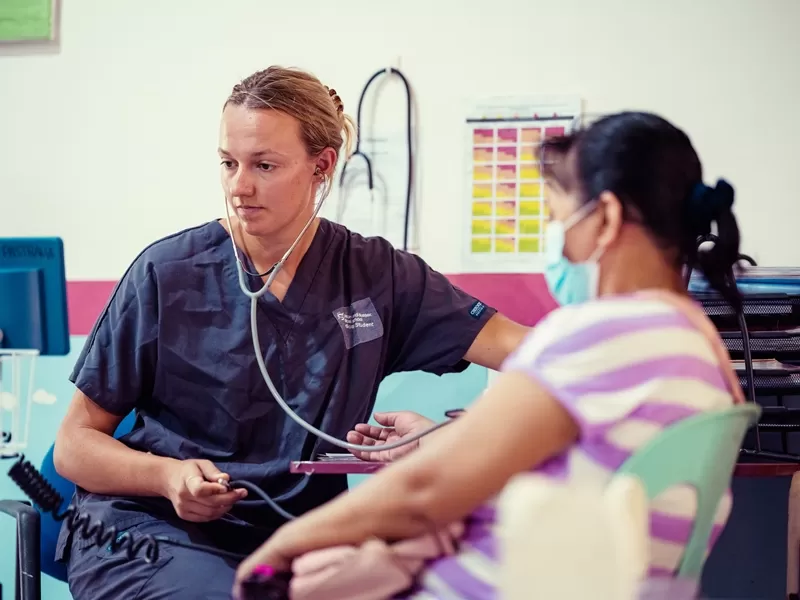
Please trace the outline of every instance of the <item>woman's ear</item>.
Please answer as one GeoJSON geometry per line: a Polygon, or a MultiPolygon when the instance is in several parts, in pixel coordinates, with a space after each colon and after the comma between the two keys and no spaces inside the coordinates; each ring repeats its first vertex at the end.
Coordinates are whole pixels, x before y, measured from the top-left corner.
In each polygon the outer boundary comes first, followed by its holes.
{"type": "Polygon", "coordinates": [[[327,147],[316,157],[315,166],[315,171],[318,171],[323,174],[332,176],[337,162],[337,153],[333,148],[327,147]]]}
{"type": "Polygon", "coordinates": [[[622,204],[618,197],[612,192],[604,191],[598,198],[604,220],[600,234],[598,238],[598,246],[605,249],[609,247],[619,236],[623,222],[623,209],[622,204]]]}

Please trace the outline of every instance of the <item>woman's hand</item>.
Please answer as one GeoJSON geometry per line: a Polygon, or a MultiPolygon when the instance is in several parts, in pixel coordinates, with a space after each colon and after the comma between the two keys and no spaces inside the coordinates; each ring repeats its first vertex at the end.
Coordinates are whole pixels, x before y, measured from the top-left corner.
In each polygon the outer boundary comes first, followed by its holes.
{"type": "MultiPolygon", "coordinates": [[[[435,425],[435,422],[417,413],[409,411],[397,411],[399,412],[375,413],[374,418],[382,427],[362,423],[355,426],[355,430],[348,433],[347,441],[354,444],[363,445],[379,445],[394,442],[411,436],[435,425]]],[[[354,456],[366,461],[387,462],[394,461],[416,449],[419,445],[419,439],[406,445],[390,450],[378,450],[373,452],[351,451],[354,456]]]]}
{"type": "Polygon", "coordinates": [[[230,490],[227,486],[229,476],[221,471],[209,460],[190,459],[172,462],[167,477],[165,495],[172,503],[177,515],[184,520],[194,522],[205,522],[218,519],[228,512],[237,501],[246,497],[247,491],[243,489],[230,490]]]}

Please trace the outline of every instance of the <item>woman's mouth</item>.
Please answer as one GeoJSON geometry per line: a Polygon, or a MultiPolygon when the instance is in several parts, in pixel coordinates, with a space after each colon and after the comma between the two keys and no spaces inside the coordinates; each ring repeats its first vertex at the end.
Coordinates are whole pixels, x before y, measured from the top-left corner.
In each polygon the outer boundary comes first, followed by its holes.
{"type": "Polygon", "coordinates": [[[250,219],[255,217],[261,213],[264,209],[260,207],[254,206],[240,206],[235,208],[237,215],[241,218],[246,219],[250,219]]]}

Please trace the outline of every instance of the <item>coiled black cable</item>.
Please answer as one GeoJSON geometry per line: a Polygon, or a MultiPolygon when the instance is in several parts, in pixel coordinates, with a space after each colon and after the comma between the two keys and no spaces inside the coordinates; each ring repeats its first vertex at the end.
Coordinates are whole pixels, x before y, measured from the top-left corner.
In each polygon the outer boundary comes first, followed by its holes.
{"type": "MultiPolygon", "coordinates": [[[[750,402],[756,403],[755,380],[749,333],[746,321],[744,303],[744,299],[740,306],[735,308],[742,339],[743,356],[745,365],[745,381],[747,388],[747,395],[750,402]]],[[[696,239],[698,251],[700,246],[707,242],[717,243],[718,237],[713,234],[707,234],[696,239]]],[[[690,264],[686,266],[684,283],[688,290],[694,265],[690,264]]],[[[762,453],[759,426],[755,425],[756,453],[762,453]]],[[[757,266],[756,262],[751,256],[744,254],[739,254],[737,264],[742,261],[748,262],[752,266],[757,266]]],[[[730,281],[736,287],[736,270],[734,265],[728,274],[730,281]]],[[[747,453],[747,449],[742,451],[747,453]]]]}
{"type": "MultiPolygon", "coordinates": [[[[213,547],[184,542],[161,536],[146,535],[135,537],[128,532],[119,533],[115,527],[108,527],[99,521],[93,522],[88,514],[82,513],[72,504],[61,512],[64,499],[36,468],[21,454],[9,471],[9,477],[42,512],[51,514],[54,520],[58,522],[64,521],[70,532],[78,535],[85,540],[91,540],[98,547],[108,547],[112,553],[125,551],[130,561],[142,552],[146,562],[150,563],[157,562],[159,555],[159,544],[173,545],[200,551],[239,561],[245,559],[245,555],[230,552],[213,547]]],[[[256,494],[266,501],[274,510],[289,520],[295,517],[281,508],[262,490],[249,482],[241,481],[230,482],[230,488],[244,488],[256,494]]]]}
{"type": "MultiPolygon", "coordinates": [[[[749,334],[744,312],[744,307],[738,311],[738,320],[742,337],[742,341],[747,389],[750,402],[756,403],[755,382],[754,371],[751,350],[749,334]]],[[[757,424],[755,430],[756,452],[761,453],[761,445],[760,432],[757,424]]]]}
{"type": "MultiPolygon", "coordinates": [[[[743,298],[741,305],[737,311],[737,317],[742,339],[743,356],[745,365],[745,375],[746,379],[748,400],[756,404],[755,377],[751,349],[749,333],[745,315],[745,302],[743,298]]],[[[755,429],[756,454],[762,451],[761,445],[760,430],[756,423],[755,429]]],[[[749,263],[753,266],[757,266],[755,260],[748,255],[743,254],[739,254],[737,262],[745,261],[749,263]]],[[[736,277],[735,268],[735,264],[728,275],[734,287],[736,286],[736,277]]]]}
{"type": "Polygon", "coordinates": [[[57,522],[65,521],[71,533],[80,535],[85,540],[91,539],[96,546],[101,547],[108,546],[113,553],[124,549],[130,561],[144,549],[144,559],[149,563],[156,562],[159,556],[158,541],[152,536],[144,536],[136,540],[128,532],[118,533],[116,527],[107,527],[101,522],[92,523],[89,515],[81,513],[72,505],[61,511],[64,499],[30,462],[21,455],[8,472],[10,478],[42,512],[50,513],[57,522]]]}

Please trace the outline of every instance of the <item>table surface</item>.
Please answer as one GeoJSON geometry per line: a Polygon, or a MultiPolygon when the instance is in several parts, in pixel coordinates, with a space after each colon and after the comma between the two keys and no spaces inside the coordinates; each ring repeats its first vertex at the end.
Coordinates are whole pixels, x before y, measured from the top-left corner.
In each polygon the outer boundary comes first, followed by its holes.
{"type": "Polygon", "coordinates": [[[734,471],[734,476],[755,477],[775,477],[786,476],[790,477],[800,470],[800,463],[778,462],[766,462],[742,462],[738,463],[734,471]]]}
{"type": "MultiPolygon", "coordinates": [[[[358,475],[371,474],[380,470],[390,463],[364,461],[351,456],[338,458],[334,460],[300,461],[292,461],[290,467],[290,472],[308,474],[347,475],[358,475]]],[[[790,477],[800,470],[800,463],[779,462],[762,461],[764,462],[744,461],[738,463],[734,472],[734,476],[753,477],[790,477]]]]}

